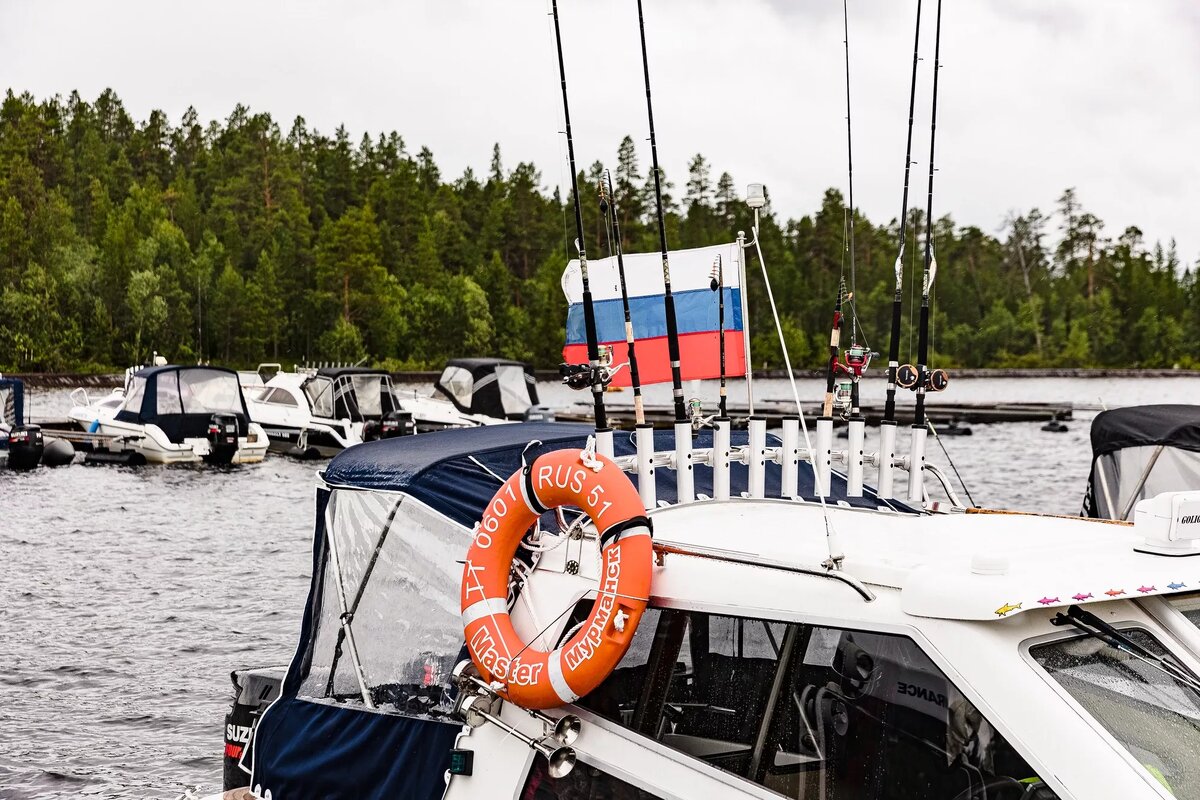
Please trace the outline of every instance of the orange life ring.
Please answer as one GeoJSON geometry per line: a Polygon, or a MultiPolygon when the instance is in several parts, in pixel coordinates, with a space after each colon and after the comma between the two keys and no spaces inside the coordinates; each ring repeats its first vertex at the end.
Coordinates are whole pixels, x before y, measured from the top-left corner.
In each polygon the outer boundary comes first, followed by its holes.
{"type": "Polygon", "coordinates": [[[652,569],[651,527],[636,489],[619,467],[602,455],[589,456],[578,450],[558,450],[539,456],[531,465],[512,475],[489,502],[475,535],[465,563],[460,597],[466,642],[473,661],[486,681],[500,684],[499,694],[520,706],[531,709],[554,708],[573,701],[595,689],[611,673],[627,650],[648,600],[652,569]],[[586,512],[599,532],[602,561],[599,592],[586,621],[565,645],[548,653],[521,641],[507,611],[507,593],[511,564],[522,538],[543,512],[569,504],[586,512]]]}

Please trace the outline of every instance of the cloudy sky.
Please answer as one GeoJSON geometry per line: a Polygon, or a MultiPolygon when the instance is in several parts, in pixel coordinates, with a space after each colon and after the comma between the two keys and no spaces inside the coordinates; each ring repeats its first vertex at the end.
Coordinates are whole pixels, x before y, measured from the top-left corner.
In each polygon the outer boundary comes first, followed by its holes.
{"type": "MultiPolygon", "coordinates": [[[[324,132],[344,122],[356,140],[362,132],[399,131],[412,150],[428,144],[446,174],[486,170],[493,142],[500,142],[507,166],[526,159],[538,163],[547,186],[567,176],[549,0],[328,0],[171,2],[167,0],[0,0],[0,83],[41,96],[78,89],[88,99],[112,86],[138,119],[159,107],[176,120],[192,104],[204,119],[223,118],[237,102],[272,113],[284,128],[296,114],[324,132]]],[[[1136,223],[1150,241],[1175,239],[1186,262],[1200,261],[1200,7],[1196,0],[944,0],[935,210],[994,233],[1009,211],[1052,207],[1064,188],[1074,185],[1085,207],[1105,220],[1110,237],[1136,223]]],[[[815,210],[825,187],[846,185],[841,2],[829,0],[645,0],[659,148],[664,168],[681,195],[688,157],[699,151],[741,185],[754,180],[768,184],[776,210],[793,218],[815,210]]],[[[891,219],[899,212],[915,0],[849,0],[856,202],[875,221],[891,219]]],[[[598,159],[612,164],[620,137],[631,133],[649,158],[635,0],[560,0],[577,154],[582,166],[598,159]]],[[[924,202],[935,0],[925,0],[913,195],[924,202]]]]}

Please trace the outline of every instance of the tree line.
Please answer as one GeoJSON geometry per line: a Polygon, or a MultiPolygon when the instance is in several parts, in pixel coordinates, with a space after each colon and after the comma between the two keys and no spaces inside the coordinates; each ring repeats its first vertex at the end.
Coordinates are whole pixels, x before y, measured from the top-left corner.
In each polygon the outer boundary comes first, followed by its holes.
{"type": "MultiPolygon", "coordinates": [[[[0,111],[0,370],[110,370],[145,361],[154,350],[176,361],[248,366],[263,361],[364,361],[395,369],[439,368],[450,357],[495,354],[553,368],[560,359],[566,309],[559,281],[575,235],[567,197],[546,190],[534,163],[504,164],[497,144],[486,175],[443,176],[428,147],[412,152],[398,133],[363,136],[355,144],[343,126],[326,136],[297,117],[286,131],[269,116],[238,105],[223,122],[202,123],[191,108],[174,124],[159,110],[137,122],[110,89],[90,103],[77,94],[40,100],[8,91],[0,111]]],[[[1069,188],[1049,213],[1034,209],[1009,215],[991,232],[940,217],[933,226],[938,269],[932,326],[935,363],[944,366],[1200,366],[1200,298],[1195,265],[1182,265],[1173,245],[1148,244],[1133,225],[1114,237],[1069,188]]],[[[763,208],[760,236],[794,366],[818,367],[825,357],[828,328],[840,281],[848,279],[848,211],[838,190],[828,189],[815,213],[791,220],[763,208]]],[[[681,196],[665,181],[666,229],[672,249],[729,241],[752,220],[732,178],[698,154],[691,159],[681,196]]],[[[624,138],[608,165],[597,162],[579,175],[590,254],[605,255],[596,188],[606,165],[611,168],[625,252],[658,250],[652,184],[631,137],[624,138]]],[[[855,305],[862,333],[874,349],[886,353],[899,233],[898,220],[877,224],[854,212],[855,305]]],[[[780,367],[782,359],[756,263],[748,271],[755,362],[780,367]]],[[[922,254],[923,214],[915,208],[907,223],[905,307],[915,310],[922,254]]],[[[905,314],[902,355],[912,348],[915,314],[905,314]]]]}

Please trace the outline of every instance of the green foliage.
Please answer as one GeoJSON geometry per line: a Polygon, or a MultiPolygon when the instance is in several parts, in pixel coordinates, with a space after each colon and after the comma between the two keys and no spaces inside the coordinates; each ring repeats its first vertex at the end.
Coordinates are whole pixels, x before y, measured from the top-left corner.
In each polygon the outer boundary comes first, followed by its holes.
{"type": "MultiPolygon", "coordinates": [[[[174,359],[250,365],[262,360],[372,361],[391,366],[436,368],[453,356],[502,355],[552,367],[561,357],[566,310],[559,282],[575,236],[569,197],[546,192],[538,167],[524,162],[507,169],[496,144],[485,176],[443,177],[428,147],[411,154],[397,132],[354,140],[343,127],[326,136],[298,118],[283,130],[271,117],[238,105],[224,121],[202,125],[192,108],[175,125],[158,110],[135,122],[110,89],[88,103],[75,94],[43,100],[8,92],[0,106],[0,369],[119,368],[156,350],[174,359]]],[[[1072,190],[1066,190],[1052,215],[1034,209],[1009,216],[995,235],[942,218],[934,221],[934,249],[940,268],[934,301],[933,360],[942,366],[1197,366],[1200,314],[1197,266],[1182,264],[1173,244],[1148,246],[1135,226],[1112,238],[1072,190]]],[[[854,270],[850,270],[843,196],[830,188],[812,215],[784,220],[766,204],[758,240],[767,261],[792,364],[799,369],[823,366],[833,301],[841,279],[853,284],[860,338],[887,352],[899,221],[878,225],[855,212],[854,270]]],[[[753,222],[732,177],[695,153],[678,190],[661,174],[667,237],[673,250],[728,241],[753,222]]],[[[605,167],[611,169],[625,252],[658,251],[653,180],[629,135],[608,155],[579,174],[587,252],[593,259],[609,254],[596,196],[605,167]]],[[[783,360],[755,254],[747,263],[754,356],[757,366],[782,367],[783,360]]],[[[904,300],[915,311],[924,247],[924,215],[915,208],[906,224],[904,300]]],[[[916,315],[905,314],[901,359],[914,358],[916,315]]]]}

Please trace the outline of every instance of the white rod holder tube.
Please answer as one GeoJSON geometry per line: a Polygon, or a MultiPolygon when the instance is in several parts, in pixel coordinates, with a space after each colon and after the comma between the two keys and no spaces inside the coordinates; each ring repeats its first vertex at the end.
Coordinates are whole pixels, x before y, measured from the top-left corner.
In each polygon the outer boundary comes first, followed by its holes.
{"type": "Polygon", "coordinates": [[[596,431],[596,452],[610,459],[614,458],[614,434],[613,429],[610,428],[596,431]]]}
{"type": "Polygon", "coordinates": [[[694,473],[692,455],[692,425],[690,421],[683,421],[674,423],[676,457],[675,461],[677,481],[677,503],[690,503],[695,499],[694,486],[694,473]]]}
{"type": "Polygon", "coordinates": [[[913,425],[911,431],[911,444],[909,464],[909,478],[908,499],[910,503],[923,504],[924,500],[924,487],[923,483],[925,459],[925,450],[927,429],[913,425]]]}
{"type": "Polygon", "coordinates": [[[762,498],[765,494],[765,470],[766,420],[761,418],[750,418],[748,422],[749,461],[748,466],[748,487],[750,496],[754,498],[762,498]]]}
{"type": "Polygon", "coordinates": [[[653,426],[649,424],[643,424],[636,427],[635,436],[639,493],[644,507],[648,510],[653,510],[656,506],[657,497],[653,459],[655,451],[653,426]]]}
{"type": "Polygon", "coordinates": [[[730,495],[730,438],[731,424],[729,418],[717,418],[715,422],[715,430],[713,436],[712,466],[713,472],[713,498],[717,500],[728,500],[730,495]]]}
{"type": "Polygon", "coordinates": [[[830,495],[832,462],[833,421],[832,417],[819,417],[816,423],[816,437],[815,448],[817,484],[815,488],[818,495],[826,498],[830,495]]]}
{"type": "Polygon", "coordinates": [[[877,492],[879,497],[883,499],[892,499],[894,495],[894,464],[896,452],[896,436],[898,427],[896,421],[886,420],[880,424],[880,444],[878,456],[878,473],[877,492]]]}
{"type": "Polygon", "coordinates": [[[798,492],[798,482],[800,453],[798,448],[799,444],[799,419],[795,417],[785,417],[782,422],[782,429],[780,458],[781,470],[781,496],[787,498],[797,497],[798,492]]]}
{"type": "Polygon", "coordinates": [[[852,417],[848,423],[847,466],[847,497],[863,497],[864,469],[865,418],[861,417],[852,417]]]}

